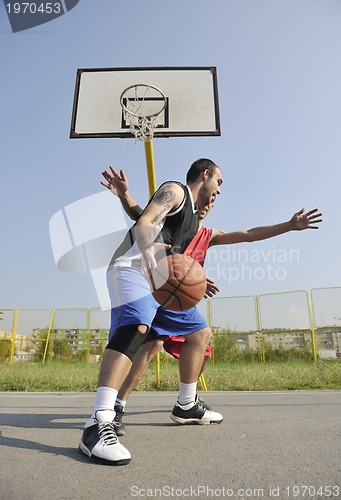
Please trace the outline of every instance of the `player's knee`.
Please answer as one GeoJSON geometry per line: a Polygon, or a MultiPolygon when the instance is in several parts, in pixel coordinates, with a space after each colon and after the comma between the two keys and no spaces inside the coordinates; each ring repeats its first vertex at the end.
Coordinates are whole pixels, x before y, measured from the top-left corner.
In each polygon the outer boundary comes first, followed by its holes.
{"type": "Polygon", "coordinates": [[[156,341],[152,342],[153,345],[150,352],[151,359],[157,355],[161,350],[164,344],[165,343],[161,340],[154,340],[156,341]]]}
{"type": "Polygon", "coordinates": [[[206,344],[207,345],[208,345],[211,339],[212,335],[211,329],[208,327],[205,328],[199,332],[199,337],[201,342],[206,344]]]}
{"type": "Polygon", "coordinates": [[[144,341],[145,337],[144,335],[148,332],[149,328],[145,325],[139,325],[136,324],[132,325],[126,325],[118,328],[106,347],[106,349],[114,350],[120,352],[128,357],[133,362],[136,353],[144,341]]]}
{"type": "Polygon", "coordinates": [[[147,333],[148,327],[145,325],[141,324],[140,326],[139,324],[137,328],[139,333],[143,334],[147,333]]]}
{"type": "Polygon", "coordinates": [[[209,343],[212,337],[212,332],[210,328],[208,326],[205,330],[205,334],[207,339],[207,343],[209,343]]]}
{"type": "Polygon", "coordinates": [[[206,328],[184,336],[185,340],[185,342],[190,343],[193,345],[199,345],[203,346],[203,345],[207,346],[209,343],[211,339],[212,335],[211,329],[207,326],[206,328]]]}

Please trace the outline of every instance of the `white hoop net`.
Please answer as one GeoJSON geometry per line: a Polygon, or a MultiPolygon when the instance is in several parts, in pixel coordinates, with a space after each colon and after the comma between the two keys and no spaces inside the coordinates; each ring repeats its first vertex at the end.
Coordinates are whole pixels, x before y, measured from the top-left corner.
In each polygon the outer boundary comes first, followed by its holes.
{"type": "Polygon", "coordinates": [[[120,96],[120,103],[122,107],[125,121],[129,124],[130,131],[134,136],[136,140],[140,140],[146,142],[152,140],[159,116],[166,107],[166,98],[162,91],[155,86],[143,84],[136,84],[125,89],[120,96]]]}

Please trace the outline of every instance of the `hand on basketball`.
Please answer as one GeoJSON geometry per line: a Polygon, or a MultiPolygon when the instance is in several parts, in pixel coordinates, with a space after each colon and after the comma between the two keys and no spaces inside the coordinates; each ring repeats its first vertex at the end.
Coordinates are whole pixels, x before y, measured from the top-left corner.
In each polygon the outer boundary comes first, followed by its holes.
{"type": "Polygon", "coordinates": [[[207,277],[207,282],[206,291],[204,297],[205,299],[210,298],[217,294],[220,290],[218,286],[214,283],[214,281],[208,278],[207,277]]]}
{"type": "Polygon", "coordinates": [[[108,170],[103,171],[102,174],[106,181],[106,183],[101,180],[101,184],[108,189],[112,191],[120,197],[123,197],[128,190],[128,181],[122,168],[120,171],[120,176],[116,171],[111,165],[110,167],[111,174],[108,170]]]}
{"type": "Polygon", "coordinates": [[[170,249],[172,245],[168,244],[158,243],[154,243],[142,252],[142,260],[141,273],[146,277],[150,275],[151,271],[157,267],[157,262],[155,256],[159,251],[163,250],[165,256],[166,255],[165,251],[170,249]]]}
{"type": "Polygon", "coordinates": [[[293,230],[315,229],[319,229],[318,223],[322,222],[322,215],[317,208],[304,213],[306,209],[302,208],[299,212],[295,213],[290,222],[293,224],[293,230]]]}
{"type": "Polygon", "coordinates": [[[179,253],[172,253],[164,258],[158,259],[157,266],[155,270],[150,271],[150,282],[153,295],[156,301],[163,307],[170,310],[185,311],[197,305],[203,299],[207,285],[207,278],[204,270],[198,261],[194,260],[191,256],[179,253]]]}

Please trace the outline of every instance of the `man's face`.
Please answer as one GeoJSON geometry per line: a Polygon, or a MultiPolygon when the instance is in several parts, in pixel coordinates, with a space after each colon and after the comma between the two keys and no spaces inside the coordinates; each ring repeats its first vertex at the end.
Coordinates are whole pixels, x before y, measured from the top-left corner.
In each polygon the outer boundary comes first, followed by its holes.
{"type": "Polygon", "coordinates": [[[214,206],[214,202],[212,202],[208,205],[206,205],[202,207],[198,207],[197,213],[198,215],[198,220],[201,221],[206,217],[213,208],[214,206]]]}
{"type": "Polygon", "coordinates": [[[208,170],[205,171],[203,175],[203,184],[200,189],[198,195],[197,201],[197,205],[203,207],[210,204],[215,201],[216,196],[220,194],[220,187],[223,181],[222,174],[221,170],[217,166],[212,177],[209,176],[208,170]]]}

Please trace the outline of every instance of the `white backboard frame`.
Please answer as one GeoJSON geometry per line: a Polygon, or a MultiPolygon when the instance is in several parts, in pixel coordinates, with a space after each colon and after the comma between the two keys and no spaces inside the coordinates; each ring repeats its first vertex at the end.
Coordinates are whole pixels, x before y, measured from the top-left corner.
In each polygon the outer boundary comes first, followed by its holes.
{"type": "Polygon", "coordinates": [[[161,114],[153,137],[200,136],[221,136],[218,93],[217,72],[215,67],[201,67],[156,67],[134,68],[107,68],[77,69],[70,135],[71,138],[129,138],[133,137],[124,119],[119,99],[123,90],[129,86],[138,83],[153,85],[161,89],[167,97],[167,103],[165,111],[161,114]]]}

